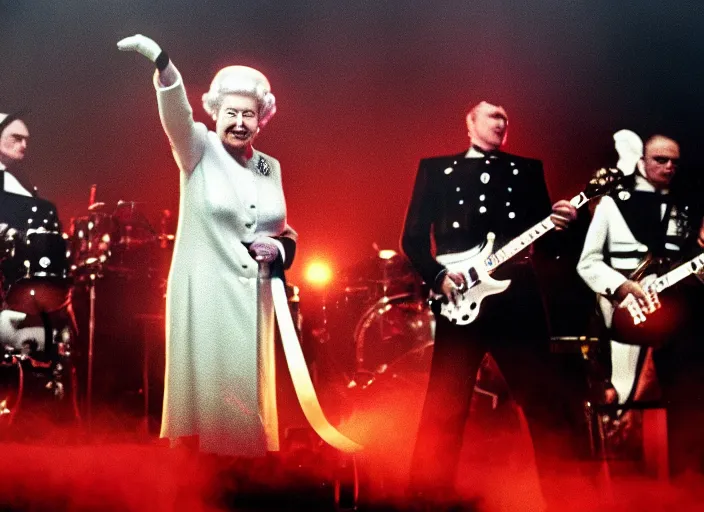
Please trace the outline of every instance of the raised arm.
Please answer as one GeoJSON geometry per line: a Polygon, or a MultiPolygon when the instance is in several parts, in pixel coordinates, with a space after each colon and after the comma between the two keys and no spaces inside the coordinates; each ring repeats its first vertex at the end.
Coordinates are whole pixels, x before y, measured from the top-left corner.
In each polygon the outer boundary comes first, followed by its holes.
{"type": "Polygon", "coordinates": [[[134,51],[143,55],[155,64],[157,69],[154,80],[162,125],[170,141],[179,168],[189,175],[203,156],[207,131],[206,126],[194,122],[192,112],[180,74],[168,56],[154,40],[140,34],[123,39],[117,43],[118,49],[122,51],[134,51]]]}

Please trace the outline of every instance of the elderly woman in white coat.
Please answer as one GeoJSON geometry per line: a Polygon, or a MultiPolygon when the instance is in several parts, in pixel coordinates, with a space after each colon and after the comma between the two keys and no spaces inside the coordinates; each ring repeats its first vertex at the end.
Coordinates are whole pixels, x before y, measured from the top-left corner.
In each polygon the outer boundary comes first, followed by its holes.
{"type": "Polygon", "coordinates": [[[288,226],[279,161],[252,148],[253,140],[277,110],[266,76],[250,67],[230,66],[218,71],[202,101],[205,109],[215,123],[215,132],[194,120],[180,73],[159,46],[147,37],[136,35],[119,41],[119,50],[140,52],[156,64],[155,84],[160,117],[180,171],[180,212],[172,264],[169,274],[166,311],[167,363],[161,437],[176,441],[182,438],[197,439],[202,452],[255,458],[279,449],[274,372],[274,322],[270,287],[257,285],[291,265],[296,245],[296,233],[288,226]]]}

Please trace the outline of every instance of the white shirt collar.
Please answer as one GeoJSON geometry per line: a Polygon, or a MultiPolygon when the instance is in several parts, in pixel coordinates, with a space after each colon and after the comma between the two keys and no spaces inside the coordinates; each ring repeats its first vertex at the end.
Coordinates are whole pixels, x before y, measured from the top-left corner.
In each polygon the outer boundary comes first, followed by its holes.
{"type": "Polygon", "coordinates": [[[478,151],[473,147],[471,146],[467,152],[465,154],[465,158],[481,158],[485,156],[484,154],[478,151]]]}
{"type": "Polygon", "coordinates": [[[638,171],[635,176],[635,185],[634,189],[640,191],[653,192],[657,192],[661,194],[669,194],[669,189],[657,189],[641,174],[638,171]]]}
{"type": "Polygon", "coordinates": [[[6,166],[0,163],[0,172],[4,172],[4,191],[20,195],[27,196],[31,197],[32,195],[11,173],[7,170],[6,166]]]}

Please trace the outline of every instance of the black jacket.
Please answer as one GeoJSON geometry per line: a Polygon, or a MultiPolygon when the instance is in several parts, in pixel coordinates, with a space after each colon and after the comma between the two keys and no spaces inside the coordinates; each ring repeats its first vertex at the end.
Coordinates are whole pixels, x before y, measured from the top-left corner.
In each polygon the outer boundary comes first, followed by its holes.
{"type": "Polygon", "coordinates": [[[401,239],[402,249],[425,282],[432,286],[436,285],[436,279],[444,267],[436,261],[431,247],[435,246],[435,254],[460,252],[481,244],[489,231],[496,235],[495,250],[550,214],[551,204],[544,178],[542,161],[499,152],[494,156],[486,158],[465,158],[465,153],[421,160],[401,239]]]}

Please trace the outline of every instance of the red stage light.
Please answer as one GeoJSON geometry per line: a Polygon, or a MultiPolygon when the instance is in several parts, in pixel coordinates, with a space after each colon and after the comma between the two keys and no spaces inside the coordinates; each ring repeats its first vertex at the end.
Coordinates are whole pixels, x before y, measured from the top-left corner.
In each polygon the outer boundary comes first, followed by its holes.
{"type": "Polygon", "coordinates": [[[332,277],[332,271],[330,267],[326,262],[320,261],[314,261],[308,265],[305,276],[307,281],[313,286],[322,287],[328,284],[332,277]]]}

